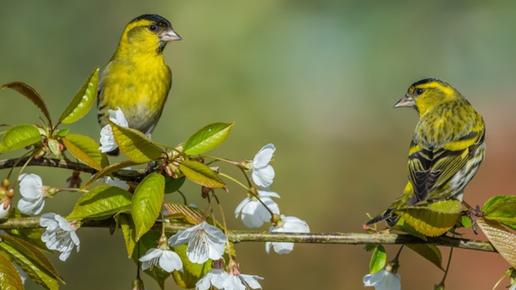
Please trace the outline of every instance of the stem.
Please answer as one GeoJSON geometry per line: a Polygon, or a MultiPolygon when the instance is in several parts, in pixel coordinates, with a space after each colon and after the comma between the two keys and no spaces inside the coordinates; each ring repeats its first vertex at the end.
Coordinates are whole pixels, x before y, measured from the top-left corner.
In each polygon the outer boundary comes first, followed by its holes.
{"type": "Polygon", "coordinates": [[[231,180],[231,181],[245,189],[247,191],[249,191],[249,188],[239,181],[228,175],[221,172],[220,171],[219,175],[227,179],[231,180]]]}
{"type": "Polygon", "coordinates": [[[239,163],[231,160],[218,157],[208,155],[199,156],[202,158],[207,158],[215,160],[220,161],[233,165],[238,166],[239,163]]]}
{"type": "Polygon", "coordinates": [[[217,196],[214,193],[212,194],[216,201],[218,205],[222,220],[225,234],[226,238],[226,244],[229,260],[230,261],[232,261],[232,257],[231,252],[230,243],[228,235],[227,236],[228,231],[226,223],[226,221],[223,209],[222,210],[222,206],[217,196]]]}
{"type": "MultiPolygon", "coordinates": [[[[23,165],[18,174],[13,184],[13,188],[16,188],[16,186],[18,182],[19,178],[21,174],[24,170],[29,162],[33,159],[34,155],[31,155],[28,159],[23,165]]],[[[16,165],[12,167],[10,172],[9,173],[9,177],[12,172],[12,171],[17,164],[14,164],[16,165]]]]}
{"type": "Polygon", "coordinates": [[[444,283],[446,279],[447,275],[448,274],[452,256],[454,247],[452,246],[450,249],[449,258],[447,262],[447,264],[445,272],[442,281],[437,285],[440,286],[444,286],[444,283]]]}
{"type": "MultiPolygon", "coordinates": [[[[17,167],[24,157],[27,157],[25,156],[34,152],[33,150],[32,150],[25,153],[18,159],[15,162],[11,168],[8,174],[7,179],[9,179],[15,167],[17,167]]],[[[28,162],[30,162],[31,159],[32,161],[33,156],[33,155],[28,158],[28,161],[25,162],[21,171],[25,168],[28,162]]],[[[19,173],[16,179],[17,180],[20,174],[19,173]]]]}

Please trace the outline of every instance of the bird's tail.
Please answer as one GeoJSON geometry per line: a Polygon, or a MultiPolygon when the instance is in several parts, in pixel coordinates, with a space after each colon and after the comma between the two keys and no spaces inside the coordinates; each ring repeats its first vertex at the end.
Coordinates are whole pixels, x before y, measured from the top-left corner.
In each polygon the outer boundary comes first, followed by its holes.
{"type": "Polygon", "coordinates": [[[410,200],[414,194],[414,191],[411,183],[408,182],[406,187],[402,193],[397,197],[389,208],[382,213],[373,218],[365,224],[368,225],[374,224],[385,220],[388,226],[391,227],[395,226],[399,219],[399,216],[392,212],[397,209],[405,208],[410,200]]]}

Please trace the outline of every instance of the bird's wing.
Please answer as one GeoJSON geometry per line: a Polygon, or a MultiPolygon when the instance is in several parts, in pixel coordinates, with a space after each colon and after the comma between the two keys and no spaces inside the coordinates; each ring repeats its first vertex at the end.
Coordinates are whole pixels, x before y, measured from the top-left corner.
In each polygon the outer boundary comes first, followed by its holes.
{"type": "Polygon", "coordinates": [[[409,179],[414,188],[414,196],[409,202],[409,206],[421,201],[426,200],[433,190],[440,187],[448,181],[462,168],[466,165],[467,161],[473,157],[474,153],[483,141],[484,135],[484,130],[479,131],[474,131],[442,146],[438,148],[427,148],[413,141],[411,145],[408,165],[409,175],[409,179]]]}

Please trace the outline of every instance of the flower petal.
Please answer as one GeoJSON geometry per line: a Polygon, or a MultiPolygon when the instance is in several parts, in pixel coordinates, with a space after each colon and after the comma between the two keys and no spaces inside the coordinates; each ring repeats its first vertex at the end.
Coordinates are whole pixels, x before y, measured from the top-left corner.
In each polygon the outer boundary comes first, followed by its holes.
{"type": "Polygon", "coordinates": [[[271,142],[260,149],[253,159],[253,169],[257,168],[261,168],[265,166],[271,161],[273,153],[274,153],[276,149],[274,145],[271,142]]]}

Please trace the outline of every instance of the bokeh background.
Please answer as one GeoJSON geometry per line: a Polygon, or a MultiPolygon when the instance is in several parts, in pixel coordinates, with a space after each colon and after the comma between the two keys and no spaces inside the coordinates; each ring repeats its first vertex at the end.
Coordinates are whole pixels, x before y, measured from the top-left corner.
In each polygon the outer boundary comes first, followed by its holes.
{"type": "MultiPolygon", "coordinates": [[[[277,148],[274,165],[276,176],[272,189],[282,195],[279,204],[283,214],[297,216],[307,221],[313,232],[361,232],[367,213],[376,214],[385,209],[403,188],[406,181],[406,155],[417,117],[413,110],[396,110],[392,108],[413,81],[429,77],[438,77],[448,81],[466,96],[485,119],[487,126],[487,156],[479,172],[466,191],[466,199],[471,205],[482,204],[492,195],[514,194],[516,126],[516,51],[516,2],[512,1],[314,1],[234,1],[39,1],[24,1],[5,1],[0,4],[0,84],[19,79],[35,87],[45,99],[53,116],[57,118],[95,66],[104,67],[115,50],[124,25],[139,14],[156,13],[169,19],[184,40],[169,44],[164,55],[174,74],[174,84],[161,121],[153,135],[154,140],[172,145],[180,143],[200,127],[215,121],[236,122],[229,140],[212,154],[237,160],[250,159],[266,143],[273,142],[277,148]]],[[[242,243],[235,247],[243,272],[264,277],[263,289],[363,289],[362,277],[367,273],[370,254],[362,246],[298,244],[290,255],[265,254],[263,243],[242,243]]],[[[121,233],[110,236],[107,230],[82,228],[78,233],[82,248],[63,263],[54,255],[50,257],[68,284],[61,289],[129,289],[136,270],[133,262],[127,259],[121,233]]],[[[491,289],[509,266],[499,255],[471,251],[455,250],[446,289],[491,289]]],[[[402,289],[431,289],[442,278],[442,271],[408,250],[401,255],[402,289]]],[[[32,104],[12,91],[0,91],[0,123],[37,123],[40,113],[32,104]]],[[[246,195],[235,186],[231,186],[231,191],[221,197],[231,228],[244,229],[242,223],[231,216],[234,208],[246,195]]],[[[62,193],[47,202],[45,210],[67,215],[80,194],[62,193]]],[[[71,131],[99,138],[95,112],[90,112],[85,118],[70,126],[71,131]]],[[[28,168],[29,172],[41,173],[46,184],[64,187],[68,171],[28,168]]],[[[190,186],[185,191],[194,203],[203,204],[198,187],[190,186]]],[[[157,284],[145,276],[146,288],[158,289],[157,284]]],[[[389,257],[395,256],[398,247],[388,247],[389,257]]],[[[34,282],[27,282],[26,289],[40,289],[34,282]]],[[[476,236],[466,229],[466,237],[482,239],[482,234],[476,236]]],[[[178,289],[171,279],[166,289],[178,289]]],[[[167,196],[168,201],[181,201],[175,196],[167,196]]],[[[446,261],[449,249],[441,248],[446,261]]],[[[499,290],[509,283],[505,280],[499,290]]]]}

